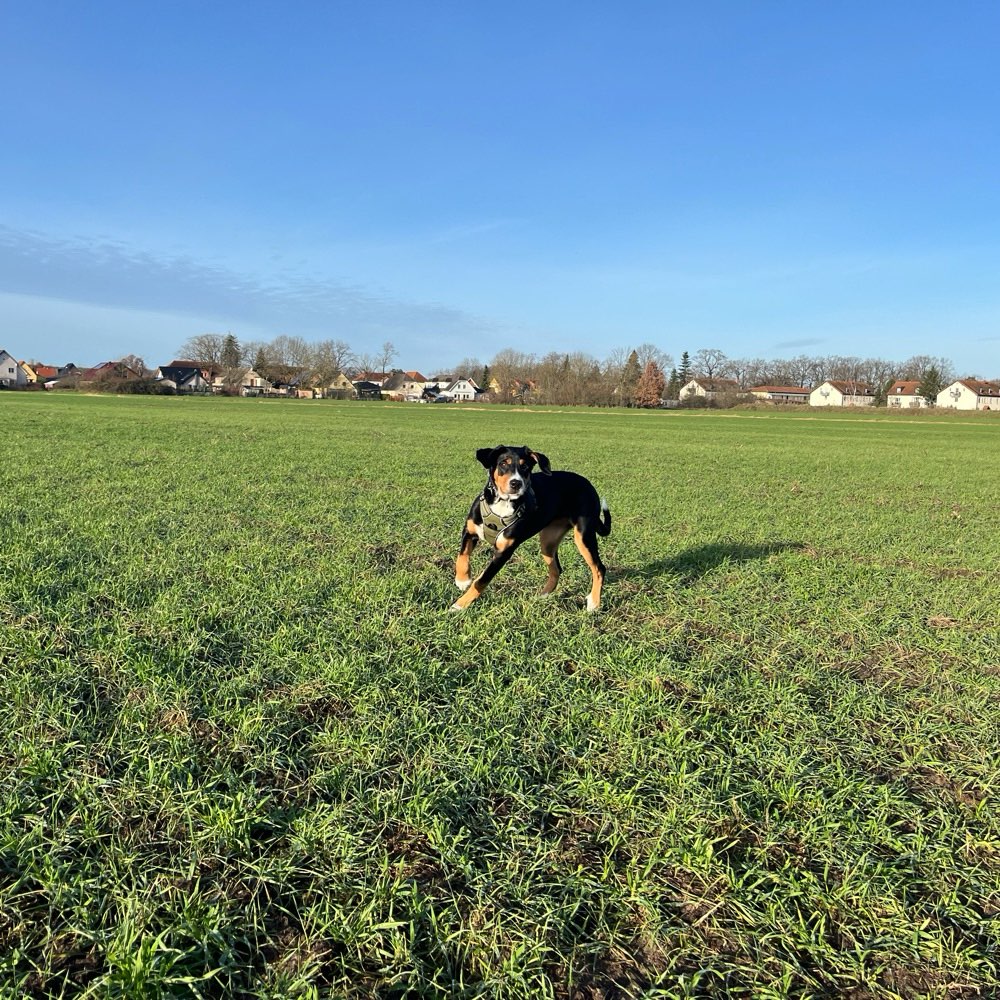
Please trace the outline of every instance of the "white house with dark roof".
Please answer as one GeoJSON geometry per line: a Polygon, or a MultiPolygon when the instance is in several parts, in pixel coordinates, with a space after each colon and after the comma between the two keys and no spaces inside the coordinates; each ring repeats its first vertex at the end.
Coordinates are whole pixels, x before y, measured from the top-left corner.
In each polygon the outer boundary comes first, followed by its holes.
{"type": "Polygon", "coordinates": [[[154,378],[166,388],[171,388],[180,393],[207,393],[211,391],[211,382],[207,376],[206,370],[193,364],[175,364],[157,367],[154,378]]]}
{"type": "Polygon", "coordinates": [[[966,410],[993,410],[1000,409],[1000,381],[968,378],[956,380],[937,395],[937,407],[942,408],[950,408],[966,410]]]}
{"type": "Polygon", "coordinates": [[[735,394],[742,391],[737,380],[717,377],[711,378],[696,376],[680,388],[679,395],[681,400],[699,397],[711,400],[722,394],[735,394]]]}
{"type": "Polygon", "coordinates": [[[17,388],[26,386],[28,382],[28,377],[23,367],[8,351],[0,348],[0,387],[7,388],[17,388]]]}
{"type": "Polygon", "coordinates": [[[875,388],[868,384],[850,380],[827,380],[810,392],[809,401],[810,405],[815,407],[832,406],[870,406],[875,404],[875,388]]]}
{"type": "Polygon", "coordinates": [[[458,401],[475,401],[481,395],[482,391],[474,380],[467,378],[455,378],[441,391],[440,395],[458,401]]]}

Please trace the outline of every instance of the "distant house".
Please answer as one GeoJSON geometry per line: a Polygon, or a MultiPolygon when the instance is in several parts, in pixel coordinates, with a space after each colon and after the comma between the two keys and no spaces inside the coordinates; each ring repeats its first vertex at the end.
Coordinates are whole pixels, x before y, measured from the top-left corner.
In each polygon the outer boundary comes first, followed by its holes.
{"type": "Polygon", "coordinates": [[[875,388],[868,384],[850,380],[827,380],[812,390],[809,397],[809,404],[814,407],[833,406],[870,406],[875,403],[875,388]]]}
{"type": "Polygon", "coordinates": [[[158,367],[154,375],[154,379],[167,389],[171,388],[180,393],[207,393],[211,391],[211,382],[202,368],[194,365],[177,363],[158,367]]]}
{"type": "Polygon", "coordinates": [[[357,400],[382,400],[382,395],[380,384],[367,380],[357,380],[353,384],[357,400]]]}
{"type": "Polygon", "coordinates": [[[58,368],[54,366],[41,364],[36,364],[33,367],[37,383],[44,383],[58,378],[58,368]]]}
{"type": "Polygon", "coordinates": [[[360,381],[373,383],[381,388],[390,377],[392,373],[373,371],[355,371],[351,380],[355,384],[360,381]]]}
{"type": "Polygon", "coordinates": [[[753,387],[748,390],[751,395],[758,399],[774,402],[787,403],[808,404],[811,390],[807,387],[793,386],[762,385],[753,387]]]}
{"type": "Polygon", "coordinates": [[[234,372],[228,376],[223,373],[216,373],[212,382],[212,391],[216,393],[224,393],[228,391],[235,391],[244,396],[258,396],[263,395],[271,388],[271,383],[252,368],[245,368],[234,372]]]}
{"type": "Polygon", "coordinates": [[[396,369],[382,385],[382,392],[392,399],[399,400],[418,401],[429,383],[427,379],[418,371],[410,371],[406,372],[396,369]]]}
{"type": "Polygon", "coordinates": [[[692,379],[680,388],[679,399],[703,398],[709,400],[715,399],[722,394],[736,394],[741,391],[739,384],[736,380],[724,378],[708,378],[699,376],[692,379]]]}
{"type": "Polygon", "coordinates": [[[19,362],[6,350],[0,348],[0,388],[17,388],[26,386],[28,382],[27,374],[19,362]]]}
{"type": "Polygon", "coordinates": [[[326,384],[319,387],[322,396],[326,398],[353,398],[354,394],[354,388],[353,384],[343,371],[338,371],[334,377],[326,384]]]}
{"type": "Polygon", "coordinates": [[[923,397],[920,392],[920,382],[916,380],[896,380],[888,389],[886,395],[886,407],[891,408],[925,408],[933,405],[934,400],[929,400],[923,397]]]}
{"type": "Polygon", "coordinates": [[[438,395],[457,401],[474,401],[480,397],[482,391],[475,381],[469,378],[454,378],[438,395]]]}
{"type": "Polygon", "coordinates": [[[950,408],[966,410],[988,410],[1000,408],[1000,381],[968,378],[954,381],[937,395],[937,407],[942,408],[950,408]]]}
{"type": "Polygon", "coordinates": [[[133,381],[141,378],[141,374],[133,368],[120,361],[107,361],[79,372],[79,382],[88,384],[98,382],[116,382],[133,381]]]}

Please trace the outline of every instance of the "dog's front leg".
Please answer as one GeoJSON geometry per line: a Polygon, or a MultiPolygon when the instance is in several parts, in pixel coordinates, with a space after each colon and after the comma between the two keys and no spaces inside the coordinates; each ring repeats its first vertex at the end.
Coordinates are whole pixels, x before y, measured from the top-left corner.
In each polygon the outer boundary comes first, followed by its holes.
{"type": "Polygon", "coordinates": [[[493,578],[511,557],[519,543],[501,536],[497,539],[495,552],[491,560],[477,578],[471,581],[460,598],[451,606],[451,610],[456,611],[465,610],[473,601],[479,597],[493,578]]]}
{"type": "Polygon", "coordinates": [[[460,590],[465,591],[469,588],[472,582],[470,574],[470,561],[471,555],[479,540],[476,524],[472,517],[469,517],[462,534],[459,552],[456,558],[455,569],[455,584],[460,590]]]}

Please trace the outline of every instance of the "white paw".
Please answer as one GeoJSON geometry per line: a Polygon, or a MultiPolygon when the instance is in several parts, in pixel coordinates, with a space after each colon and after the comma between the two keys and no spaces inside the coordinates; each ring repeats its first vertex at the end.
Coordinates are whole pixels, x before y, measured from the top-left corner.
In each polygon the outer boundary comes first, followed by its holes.
{"type": "Polygon", "coordinates": [[[450,606],[449,611],[452,612],[461,612],[466,609],[457,602],[455,602],[450,606]]]}
{"type": "Polygon", "coordinates": [[[472,582],[471,578],[466,580],[462,580],[456,577],[455,580],[455,584],[458,589],[463,592],[470,587],[472,582]]]}
{"type": "Polygon", "coordinates": [[[588,613],[594,613],[599,609],[599,605],[594,603],[593,598],[588,593],[586,600],[586,609],[588,613]]]}

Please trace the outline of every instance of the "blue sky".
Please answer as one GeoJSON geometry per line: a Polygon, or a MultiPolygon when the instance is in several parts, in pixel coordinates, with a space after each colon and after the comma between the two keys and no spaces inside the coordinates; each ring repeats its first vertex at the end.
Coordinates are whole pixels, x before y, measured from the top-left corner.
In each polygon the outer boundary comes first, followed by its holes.
{"type": "Polygon", "coordinates": [[[732,357],[853,354],[902,360],[916,353],[949,356],[962,374],[1000,377],[1000,72],[1000,7],[993,3],[609,2],[241,2],[90,3],[5,0],[0,11],[0,347],[52,363],[91,363],[133,352],[163,364],[195,333],[231,331],[244,341],[287,335],[345,340],[361,353],[393,340],[404,368],[434,369],[510,346],[530,353],[583,350],[598,356],[648,341],[673,355],[716,347],[732,357]]]}

